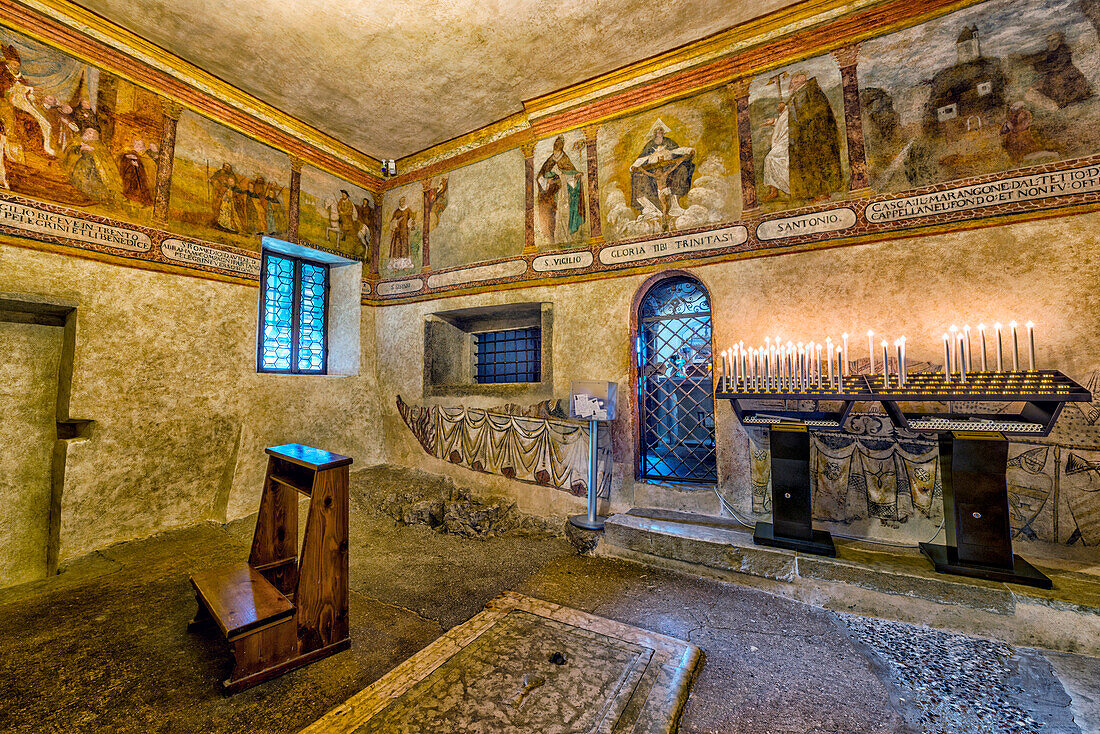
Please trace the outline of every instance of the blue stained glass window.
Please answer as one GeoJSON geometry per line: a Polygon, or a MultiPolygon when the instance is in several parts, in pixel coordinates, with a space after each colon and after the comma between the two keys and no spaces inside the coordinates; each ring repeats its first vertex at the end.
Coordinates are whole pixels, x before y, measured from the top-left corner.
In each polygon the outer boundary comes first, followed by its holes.
{"type": "Polygon", "coordinates": [[[279,372],[325,374],[327,353],[326,334],[327,299],[329,284],[327,266],[318,263],[265,251],[263,255],[261,283],[261,300],[262,306],[258,350],[258,370],[262,372],[279,372]]]}
{"type": "Polygon", "coordinates": [[[301,267],[297,368],[299,372],[322,372],[324,368],[325,346],[325,318],[327,282],[327,268],[303,261],[301,267]]]}

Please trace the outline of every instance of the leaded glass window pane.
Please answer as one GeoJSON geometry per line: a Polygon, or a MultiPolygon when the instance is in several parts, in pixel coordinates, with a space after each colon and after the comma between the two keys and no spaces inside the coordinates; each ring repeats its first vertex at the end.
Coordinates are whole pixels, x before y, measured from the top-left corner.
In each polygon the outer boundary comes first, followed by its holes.
{"type": "Polygon", "coordinates": [[[294,282],[295,260],[268,254],[264,290],[264,313],[261,346],[261,368],[269,370],[290,370],[291,366],[294,282]]]}
{"type": "Polygon", "coordinates": [[[263,257],[261,292],[262,311],[258,347],[258,370],[264,372],[279,372],[325,374],[327,358],[326,329],[329,283],[327,266],[307,260],[265,251],[263,257]]]}
{"type": "Polygon", "coordinates": [[[302,372],[324,372],[325,343],[325,320],[327,281],[327,268],[303,261],[301,265],[299,319],[297,354],[297,371],[302,372]]]}
{"type": "Polygon", "coordinates": [[[637,350],[641,445],[638,470],[638,478],[707,483],[716,482],[716,455],[714,433],[713,385],[711,371],[711,310],[705,291],[692,278],[674,277],[657,283],[646,295],[639,308],[637,350]]]}

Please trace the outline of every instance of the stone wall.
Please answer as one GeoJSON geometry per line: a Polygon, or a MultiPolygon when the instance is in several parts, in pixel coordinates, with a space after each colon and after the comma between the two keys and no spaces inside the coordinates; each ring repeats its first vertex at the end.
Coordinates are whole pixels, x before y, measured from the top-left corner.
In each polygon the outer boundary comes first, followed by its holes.
{"type": "MultiPolygon", "coordinates": [[[[204,520],[226,521],[257,510],[266,462],[263,447],[291,442],[306,443],[351,456],[360,468],[382,459],[376,414],[379,403],[373,378],[374,311],[361,309],[362,370],[359,377],[256,374],[257,287],[148,271],[0,244],[0,292],[36,294],[76,302],[76,334],[67,417],[94,421],[86,436],[68,441],[59,500],[58,560],[62,561],[117,542],[204,520]]],[[[44,368],[56,356],[49,349],[10,350],[8,338],[3,339],[11,367],[22,371],[26,360],[41,361],[28,386],[16,381],[14,390],[0,390],[0,409],[6,417],[29,391],[57,393],[57,367],[44,368]]],[[[11,519],[30,526],[43,521],[33,513],[11,519]]],[[[10,444],[22,450],[27,441],[15,436],[10,444]]],[[[38,491],[28,482],[25,492],[38,491]]]]}
{"type": "MultiPolygon", "coordinates": [[[[716,350],[741,339],[754,344],[775,333],[795,341],[845,332],[863,334],[869,327],[891,339],[906,334],[910,362],[941,363],[939,335],[951,324],[1032,319],[1037,323],[1039,367],[1060,369],[1085,385],[1100,367],[1091,339],[1100,327],[1095,288],[1100,279],[1100,265],[1090,251],[1090,232],[1100,224],[1100,213],[1058,219],[697,267],[691,270],[711,292],[716,350]]],[[[545,302],[553,305],[553,392],[521,389],[506,400],[518,404],[568,397],[570,379],[609,380],[619,382],[619,419],[612,428],[614,465],[610,507],[615,511],[634,506],[658,506],[720,514],[718,499],[710,489],[691,490],[634,481],[634,428],[630,422],[630,308],[636,292],[648,275],[633,276],[491,293],[376,308],[378,379],[388,461],[446,474],[487,493],[513,496],[523,511],[541,515],[582,512],[584,501],[558,489],[530,485],[466,470],[425,454],[397,412],[396,395],[413,404],[489,407],[505,402],[498,396],[452,398],[424,397],[422,376],[423,318],[435,311],[519,302],[545,302]]],[[[1036,524],[1036,543],[1091,545],[1099,542],[1087,516],[1099,503],[1084,491],[1058,486],[1061,469],[1053,460],[1026,477],[1009,476],[1048,519],[1036,524]],[[1083,531],[1073,539],[1073,523],[1083,531]]],[[[725,404],[716,407],[720,491],[742,514],[753,516],[750,440],[725,404]]],[[[855,510],[833,519],[819,502],[818,515],[825,525],[843,533],[908,541],[927,540],[938,526],[943,510],[937,495],[932,509],[901,522],[872,518],[854,497],[849,503],[855,510]]],[[[1061,445],[1061,465],[1066,463],[1071,448],[1086,459],[1100,446],[1100,433],[1088,411],[1069,407],[1051,437],[1034,445],[1061,445]]],[[[867,349],[853,341],[853,362],[867,349]]],[[[1031,447],[1014,445],[1014,455],[1031,447]]]]}

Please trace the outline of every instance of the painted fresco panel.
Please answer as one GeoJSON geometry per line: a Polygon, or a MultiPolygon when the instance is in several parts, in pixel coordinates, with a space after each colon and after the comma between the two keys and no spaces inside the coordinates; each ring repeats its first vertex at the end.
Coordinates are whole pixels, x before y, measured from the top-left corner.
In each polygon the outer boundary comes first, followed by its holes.
{"type": "Polygon", "coordinates": [[[431,181],[433,200],[430,235],[430,266],[435,269],[464,265],[520,254],[524,246],[525,202],[525,162],[521,150],[514,149],[452,171],[431,181]]]}
{"type": "Polygon", "coordinates": [[[1100,99],[1095,92],[1100,84],[1100,0],[996,0],[969,7],[902,31],[862,43],[858,75],[871,185],[877,191],[894,192],[960,178],[992,173],[1093,154],[1100,148],[1100,99]]]}
{"type": "Polygon", "coordinates": [[[308,165],[302,168],[300,198],[299,239],[301,243],[336,251],[349,258],[366,261],[370,250],[370,241],[375,208],[375,200],[373,194],[324,171],[308,165]]]}
{"type": "Polygon", "coordinates": [[[382,226],[380,248],[380,272],[383,277],[393,277],[419,272],[421,268],[423,190],[421,182],[414,182],[386,192],[383,198],[382,226]]]}
{"type": "Polygon", "coordinates": [[[535,244],[541,250],[550,250],[586,244],[589,232],[587,192],[587,141],[583,130],[576,130],[537,142],[534,151],[535,181],[535,244]]]}
{"type": "Polygon", "coordinates": [[[849,170],[842,83],[839,67],[831,56],[820,56],[759,75],[750,83],[749,106],[758,201],[764,211],[782,210],[845,197],[849,187],[849,170]]]}
{"type": "Polygon", "coordinates": [[[286,239],[287,234],[287,205],[291,163],[286,155],[186,109],[178,122],[173,170],[169,215],[172,231],[198,238],[259,251],[264,234],[286,239]]]}
{"type": "Polygon", "coordinates": [[[719,90],[665,105],[656,109],[603,124],[598,131],[597,146],[599,162],[602,227],[603,236],[609,241],[737,221],[741,210],[736,138],[736,111],[726,92],[719,90]]]}
{"type": "Polygon", "coordinates": [[[8,29],[0,28],[3,64],[0,68],[0,140],[0,186],[22,195],[110,217],[141,223],[151,221],[163,115],[162,100],[156,94],[8,29]]]}

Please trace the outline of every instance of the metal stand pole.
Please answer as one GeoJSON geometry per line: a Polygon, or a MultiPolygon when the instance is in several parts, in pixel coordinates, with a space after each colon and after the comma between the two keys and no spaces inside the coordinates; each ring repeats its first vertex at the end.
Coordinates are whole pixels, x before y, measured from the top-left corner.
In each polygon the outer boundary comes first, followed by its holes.
{"type": "Polygon", "coordinates": [[[577,527],[592,530],[603,530],[606,517],[597,515],[598,491],[598,459],[597,455],[598,441],[598,422],[590,419],[589,426],[588,489],[588,508],[587,515],[576,515],[569,518],[570,523],[577,527]]]}

